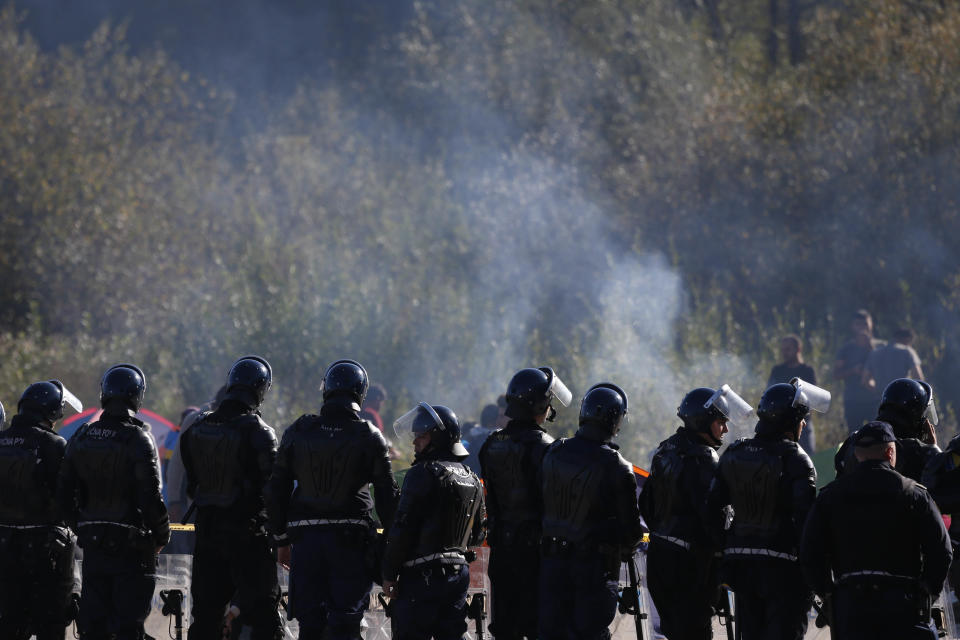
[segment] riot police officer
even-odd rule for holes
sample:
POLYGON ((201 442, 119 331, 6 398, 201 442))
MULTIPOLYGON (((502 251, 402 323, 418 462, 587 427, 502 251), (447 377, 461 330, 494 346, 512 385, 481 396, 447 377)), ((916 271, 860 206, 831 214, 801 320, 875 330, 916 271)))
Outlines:
MULTIPOLYGON (((64 407, 68 404, 78 411, 82 410, 81 404, 58 379, 30 384, 20 398, 10 428, 0 433, 0 637, 13 640, 25 640, 35 634, 39 640, 63 640, 65 627, 69 623, 73 575, 74 539, 56 507, 55 496, 57 481, 67 442, 53 431, 54 423, 63 416, 64 407)), ((0 404, 0 427, 4 422, 4 411, 0 404)))
POLYGON ((360 638, 361 621, 368 604, 374 580, 374 567, 366 561, 377 553, 376 525, 370 513, 374 503, 367 485, 374 484, 377 514, 386 530, 392 522, 399 493, 392 471, 387 444, 379 428, 358 416, 368 385, 367 373, 359 363, 351 360, 338 360, 327 368, 321 388, 323 400, 320 415, 302 415, 285 431, 266 494, 271 524, 282 563, 288 558, 293 541, 289 615, 298 619, 301 639, 328 637, 334 640, 360 638))
POLYGON ((542 458, 553 439, 543 428, 544 421, 553 421, 555 414, 552 406, 554 399, 564 406, 570 405, 572 394, 550 367, 524 369, 516 373, 509 382, 506 394, 506 416, 511 419, 504 428, 494 431, 485 441, 478 455, 487 492, 490 556, 488 571, 492 587, 492 634, 501 640, 537 637, 538 584, 539 580, 539 546, 543 511, 540 480, 542 458))
POLYGON ((661 443, 654 454, 651 473, 644 484, 640 499, 641 512, 651 532, 651 541, 647 556, 648 585, 659 615, 663 632, 672 640, 712 638, 712 606, 717 600, 719 583, 713 562, 715 549, 707 522, 706 497, 718 463, 717 451, 730 423, 744 425, 754 410, 726 384, 719 389, 698 388, 691 391, 683 398, 677 413, 683 424, 674 435, 661 443))
POLYGON ((550 446, 543 460, 542 481, 544 506, 539 620, 540 638, 551 640, 558 638, 598 639, 610 637, 608 627, 616 613, 621 559, 632 555, 642 536, 636 493, 636 482, 632 467, 619 453, 612 441, 628 411, 627 395, 613 383, 599 383, 587 391, 581 403, 578 430, 574 437, 557 441, 550 446))
POLYGON ((832 602, 831 632, 835 638, 846 640, 886 638, 934 640, 938 636, 931 622, 931 603, 940 593, 951 559, 951 548, 940 513, 924 487, 897 472, 894 468, 899 451, 895 444, 898 439, 889 423, 874 421, 854 433, 853 445, 859 464, 823 489, 810 514, 803 536, 800 557, 804 572, 814 590, 832 602))
POLYGON ((395 518, 389 533, 383 560, 383 590, 391 599, 392 637, 398 640, 460 640, 466 632, 466 596, 470 581, 468 547, 483 542, 486 516, 482 486, 478 477, 462 462, 469 454, 462 444, 459 420, 448 407, 422 403, 397 420, 393 427, 399 439, 413 437, 415 456, 413 465, 405 477, 395 518))
MULTIPOLYGON (((920 482, 925 467, 940 451, 936 441, 935 428, 938 422, 932 388, 927 382, 902 377, 889 383, 883 392, 877 414, 877 420, 890 423, 897 438, 897 449, 896 470, 914 481, 920 482)), ((838 476, 851 471, 857 463, 851 435, 843 444, 835 456, 835 466, 838 476)))
POLYGON ((942 513, 951 515, 950 527, 948 531, 953 549, 953 561, 949 575, 950 586, 955 593, 960 593, 960 435, 953 438, 945 449, 931 458, 922 475, 922 482, 942 513))
POLYGON ((181 452, 187 477, 187 492, 197 509, 195 546, 191 591, 193 599, 193 623, 189 630, 190 640, 206 640, 219 637, 225 608, 229 602, 238 608, 245 623, 252 628, 252 637, 258 640, 273 640, 282 628, 277 609, 279 597, 275 554, 266 528, 267 520, 263 491, 270 475, 276 454, 277 442, 273 429, 264 422, 257 411, 272 383, 272 369, 266 360, 257 356, 245 356, 235 363, 228 372, 225 397, 214 411, 205 413, 182 435, 181 452))
POLYGON ((760 400, 755 437, 738 441, 730 445, 721 458, 708 497, 708 507, 712 523, 727 523, 730 506, 734 517, 726 532, 721 575, 736 593, 737 616, 744 640, 767 638, 781 640, 800 640, 804 635, 813 598, 801 575, 797 555, 804 522, 816 496, 816 474, 812 461, 797 443, 809 411, 825 412, 829 406, 830 393, 795 377, 791 383, 775 384, 767 389, 760 400))
POLYGON ((58 500, 64 514, 76 529, 83 552, 82 586, 78 626, 82 638, 141 639, 155 587, 157 554, 170 538, 168 515, 161 496, 157 451, 144 423, 135 417, 141 405, 146 385, 143 371, 131 364, 119 364, 106 371, 100 384, 100 401, 103 412, 99 420, 82 426, 69 442, 59 478, 58 500))

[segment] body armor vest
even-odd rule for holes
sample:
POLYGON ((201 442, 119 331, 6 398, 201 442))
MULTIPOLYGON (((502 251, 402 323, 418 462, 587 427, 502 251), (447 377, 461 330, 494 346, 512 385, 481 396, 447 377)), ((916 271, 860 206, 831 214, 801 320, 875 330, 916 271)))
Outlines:
MULTIPOLYGON (((717 456, 715 451, 708 445, 691 440, 693 435, 682 429, 668 439, 661 443, 653 457, 650 482, 653 495, 653 506, 649 524, 654 531, 663 535, 678 536, 685 539, 690 536, 690 526, 698 517, 697 511, 698 505, 691 504, 687 491, 682 485, 687 466, 695 463, 696 458, 710 458, 709 468, 715 468, 717 456)), ((703 499, 708 488, 706 484, 703 488, 703 499)))
POLYGON ((430 461, 425 464, 425 469, 434 476, 437 483, 435 506, 426 517, 420 529, 414 557, 421 557, 434 553, 456 550, 464 552, 471 543, 471 535, 477 515, 481 505, 483 489, 478 478, 463 463, 448 461, 430 461))
POLYGON ((245 426, 257 423, 259 419, 254 415, 243 415, 238 418, 222 422, 215 422, 203 417, 190 428, 190 455, 196 483, 194 501, 199 506, 230 507, 239 501, 252 488, 246 472, 248 455, 246 431, 245 426))
POLYGON ((606 477, 605 459, 610 452, 598 447, 583 451, 585 455, 570 455, 564 448, 571 441, 563 440, 554 444, 544 460, 543 467, 544 512, 543 535, 562 539, 576 543, 591 538, 595 528, 605 523, 597 521, 595 510, 605 502, 606 477))
POLYGON ((131 512, 137 502, 132 482, 133 472, 130 441, 138 436, 137 429, 143 425, 104 425, 101 421, 82 426, 71 444, 73 451, 71 456, 80 482, 80 510, 78 521, 104 521, 115 522, 140 521, 131 512))
POLYGON ((784 443, 760 444, 755 440, 741 440, 730 445, 720 469, 729 488, 731 503, 734 510, 733 534, 744 537, 763 537, 775 535, 782 523, 784 507, 781 492, 783 469, 784 443))
POLYGON ((307 512, 326 517, 368 515, 372 504, 368 486, 371 481, 370 472, 375 456, 380 455, 382 447, 373 437, 370 424, 358 419, 333 421, 319 416, 310 415, 300 419, 292 428, 296 434, 292 468, 297 484, 292 500, 292 507, 301 507, 307 512))
POLYGON ((491 511, 492 525, 498 529, 515 528, 520 525, 531 524, 539 531, 542 514, 542 501, 538 475, 543 455, 547 447, 554 439, 540 430, 531 429, 526 432, 514 433, 504 430, 496 431, 488 437, 481 454, 485 481, 489 495, 494 496, 490 501, 496 505, 496 511, 491 511))
POLYGON ((55 487, 47 486, 42 474, 42 464, 53 462, 42 460, 41 444, 37 435, 30 432, 35 429, 29 428, 23 429, 13 428, 0 432, 0 524, 17 525, 50 524, 56 520, 53 498, 55 487))

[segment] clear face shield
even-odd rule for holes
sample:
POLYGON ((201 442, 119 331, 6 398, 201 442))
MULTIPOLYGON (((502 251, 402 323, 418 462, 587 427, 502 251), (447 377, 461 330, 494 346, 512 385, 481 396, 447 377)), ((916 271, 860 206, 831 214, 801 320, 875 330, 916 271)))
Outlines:
POLYGON ((393 430, 396 437, 399 441, 411 441, 421 434, 436 429, 445 431, 445 426, 436 411, 428 404, 421 401, 417 406, 400 417, 393 424, 393 430))
MULTIPOLYGON (((562 406, 567 407, 571 404, 573 398, 572 393, 563 382, 550 367, 543 367, 539 369, 546 373, 551 381, 547 391, 548 395, 558 400, 562 406)), ((556 411, 551 407, 548 411, 547 420, 552 422, 556 415, 556 411)))
POLYGON ((66 388, 64 384, 58 380, 50 381, 60 389, 64 406, 70 406, 77 413, 83 412, 83 406, 80 400, 66 388))
POLYGON ((808 410, 817 412, 822 414, 827 412, 831 403, 831 392, 798 378, 794 378, 790 383, 796 387, 796 393, 794 397, 793 406, 806 406, 808 410))
POLYGON ((738 429, 749 428, 756 420, 754 409, 727 384, 723 384, 705 404, 705 408, 715 407, 727 419, 729 424, 738 429))
POLYGON ((933 426, 937 426, 939 421, 934 401, 934 395, 931 387, 928 383, 920 381, 920 384, 927 390, 929 399, 923 415, 923 418, 929 421, 933 426))

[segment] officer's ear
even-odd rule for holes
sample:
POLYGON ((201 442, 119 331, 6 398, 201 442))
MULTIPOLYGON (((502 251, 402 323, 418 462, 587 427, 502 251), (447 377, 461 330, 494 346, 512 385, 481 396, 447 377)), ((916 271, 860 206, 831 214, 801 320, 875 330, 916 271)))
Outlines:
POLYGON ((887 448, 884 453, 886 459, 890 464, 892 466, 896 467, 896 446, 894 442, 889 442, 887 448))

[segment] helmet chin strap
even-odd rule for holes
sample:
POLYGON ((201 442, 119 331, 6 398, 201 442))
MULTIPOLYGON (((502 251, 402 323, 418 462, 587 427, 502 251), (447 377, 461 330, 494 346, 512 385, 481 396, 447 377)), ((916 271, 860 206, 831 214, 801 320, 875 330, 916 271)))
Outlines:
POLYGON ((699 432, 706 436, 705 440, 708 445, 718 449, 722 445, 722 441, 718 439, 713 435, 711 427, 708 426, 706 430, 699 432))

